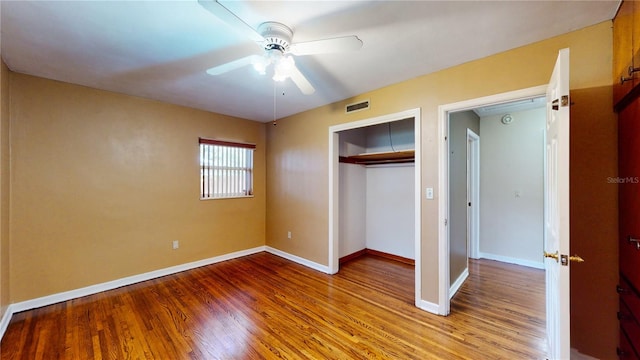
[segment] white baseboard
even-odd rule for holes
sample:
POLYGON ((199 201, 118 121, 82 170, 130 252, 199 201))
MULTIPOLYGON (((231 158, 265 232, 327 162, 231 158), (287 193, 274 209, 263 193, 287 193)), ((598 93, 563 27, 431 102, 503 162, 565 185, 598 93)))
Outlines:
POLYGON ((468 267, 464 269, 464 270, 456 280, 451 286, 449 292, 449 298, 452 299, 454 295, 455 295, 469 275, 469 271, 468 267))
POLYGON ((313 269, 327 274, 331 274, 329 267, 306 259, 271 247, 269 246, 265 246, 265 251, 278 256, 282 257, 286 259, 297 263, 313 269))
MULTIPOLYGON (((157 270, 90 286, 60 293, 50 295, 9 305, 0 320, 0 339, 2 339, 7 328, 14 313, 50 305, 61 302, 110 290, 117 288, 192 269, 265 251, 278 256, 324 273, 330 274, 329 267, 277 249, 267 246, 260 246, 254 248, 231 253, 197 261, 157 270)), ((415 305, 424 310, 435 314, 439 314, 439 305, 422 300, 415 305)))
POLYGON ((106 291, 125 286, 185 271, 204 266, 249 255, 265 251, 322 272, 329 273, 328 267, 268 246, 261 246, 250 249, 243 250, 210 258, 166 268, 94 285, 16 303, 10 304, 0 320, 0 339, 2 339, 12 317, 14 313, 46 306, 65 301, 106 291))
POLYGON ((440 309, 439 305, 431 302, 426 301, 427 300, 422 300, 417 301, 415 305, 419 308, 430 313, 438 315, 445 315, 440 313, 440 309))
POLYGON ((2 339, 7 328, 13 315, 16 311, 13 309, 13 305, 9 305, 5 311, 5 312, 0 320, 0 339, 2 339))
MULTIPOLYGON (((328 266, 322 265, 289 253, 267 246, 266 247, 265 251, 284 258, 291 261, 298 263, 302 265, 319 271, 327 274, 331 274, 330 270, 328 266)), ((423 310, 433 314, 440 315, 447 315, 441 313, 439 304, 432 303, 421 299, 417 300, 415 306, 423 310)), ((468 277, 468 270, 467 275, 468 277)))
POLYGON ((254 248, 240 251, 197 261, 136 275, 86 287, 82 288, 46 296, 13 304, 12 305, 12 313, 18 312, 49 305, 117 288, 160 277, 216 263, 265 251, 265 247, 261 246, 254 248))
POLYGON ((581 353, 576 349, 575 348, 571 348, 570 359, 573 360, 599 360, 598 358, 592 357, 581 353))
POLYGON ((481 252, 478 254, 480 259, 481 258, 519 265, 539 269, 544 269, 544 262, 538 262, 510 257, 487 253, 481 252))

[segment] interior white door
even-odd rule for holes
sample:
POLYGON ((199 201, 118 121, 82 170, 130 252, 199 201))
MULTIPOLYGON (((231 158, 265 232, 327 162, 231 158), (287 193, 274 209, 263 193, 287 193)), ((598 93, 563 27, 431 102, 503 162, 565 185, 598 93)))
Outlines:
POLYGON ((569 131, 570 111, 569 88, 569 49, 562 49, 559 53, 547 91, 546 157, 546 169, 545 184, 546 188, 545 217, 545 244, 544 249, 546 276, 546 303, 548 352, 550 359, 570 359, 570 287, 569 242, 570 238, 569 225, 569 131))

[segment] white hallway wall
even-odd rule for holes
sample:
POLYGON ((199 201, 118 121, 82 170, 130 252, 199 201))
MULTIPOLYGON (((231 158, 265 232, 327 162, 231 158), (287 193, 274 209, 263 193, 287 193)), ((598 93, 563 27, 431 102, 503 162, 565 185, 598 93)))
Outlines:
POLYGON ((482 117, 480 123, 481 142, 480 195, 480 257, 515 263, 528 266, 543 268, 543 253, 544 157, 544 132, 546 108, 535 109, 512 113, 514 120, 509 126, 501 123, 502 115, 482 117))

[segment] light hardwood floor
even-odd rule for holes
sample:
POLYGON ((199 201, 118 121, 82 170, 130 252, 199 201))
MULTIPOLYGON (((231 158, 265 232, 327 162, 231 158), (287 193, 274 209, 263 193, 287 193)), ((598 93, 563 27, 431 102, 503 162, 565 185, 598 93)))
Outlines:
POLYGON ((544 338, 544 271, 489 261, 471 261, 470 276, 452 302, 452 315, 445 317, 429 314, 414 307, 413 266, 370 255, 363 256, 342 265, 338 275, 326 275, 267 253, 261 253, 33 310, 15 314, 0 345, 1 359, 336 359, 544 359, 546 350, 544 338))

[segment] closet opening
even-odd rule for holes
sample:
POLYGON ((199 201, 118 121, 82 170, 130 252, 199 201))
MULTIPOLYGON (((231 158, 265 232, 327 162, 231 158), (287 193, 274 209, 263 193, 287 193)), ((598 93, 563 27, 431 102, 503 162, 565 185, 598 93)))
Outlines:
MULTIPOLYGON (((416 285, 419 284, 420 194, 420 153, 419 128, 420 116, 419 109, 330 127, 330 218, 329 245, 330 253, 329 266, 332 273, 338 273, 340 264, 367 253, 415 265, 416 285)), ((415 286, 417 300, 419 286, 415 286)))

